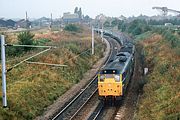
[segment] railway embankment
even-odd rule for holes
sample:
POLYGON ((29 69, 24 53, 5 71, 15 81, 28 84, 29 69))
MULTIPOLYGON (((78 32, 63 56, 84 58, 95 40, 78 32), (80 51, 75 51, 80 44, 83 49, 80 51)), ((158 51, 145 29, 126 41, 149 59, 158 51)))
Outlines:
POLYGON ((148 74, 144 77, 142 82, 142 86, 144 85, 142 93, 139 98, 138 102, 137 111, 135 115, 134 119, 147 120, 157 119, 162 120, 176 120, 180 119, 180 64, 180 54, 179 47, 180 49, 179 40, 179 35, 169 33, 165 31, 163 33, 151 32, 147 34, 145 33, 142 38, 142 39, 136 44, 142 48, 141 53, 144 57, 144 67, 148 68, 148 74))
MULTIPOLYGON (((86 72, 91 69, 97 68, 93 66, 99 59, 103 57, 105 46, 101 41, 100 37, 95 39, 95 55, 91 55, 91 30, 81 27, 81 31, 76 32, 62 31, 51 31, 41 32, 33 31, 35 35, 34 40, 41 43, 40 45, 48 45, 57 46, 57 48, 49 51, 31 60, 31 62, 38 62, 56 64, 63 64, 69 67, 59 67, 31 64, 27 64, 26 62, 15 68, 7 74, 7 89, 8 107, 4 109, 5 108, 0 107, 0 119, 19 119, 17 120, 26 119, 33 119, 37 116, 42 115, 44 111, 49 110, 48 106, 54 103, 58 98, 75 85, 78 87, 78 83, 85 80, 81 80, 86 72)), ((22 60, 39 52, 44 49, 34 49, 17 56, 8 56, 7 69, 22 60)), ((79 90, 75 90, 65 96, 68 97, 72 94, 79 90)), ((87 79, 90 72, 83 77, 87 79)), ((17 34, 13 34, 12 38, 16 38, 17 34)), ((14 39, 13 40, 14 43, 18 43, 17 39, 14 39)), ((12 40, 9 40, 10 44, 12 40)), ((1 89, 0 93, 2 93, 1 89)), ((1 102, 0 106, 2 106, 1 102)))
POLYGON ((105 62, 107 60, 110 53, 110 45, 108 41, 104 39, 104 41, 106 45, 106 49, 104 50, 103 57, 98 60, 92 67, 92 68, 85 73, 79 83, 76 84, 72 87, 56 100, 53 104, 49 106, 45 112, 40 116, 35 119, 39 120, 47 120, 53 118, 55 114, 57 114, 62 107, 63 109, 63 106, 67 104, 67 102, 74 98, 90 81, 97 73, 100 68, 105 62))

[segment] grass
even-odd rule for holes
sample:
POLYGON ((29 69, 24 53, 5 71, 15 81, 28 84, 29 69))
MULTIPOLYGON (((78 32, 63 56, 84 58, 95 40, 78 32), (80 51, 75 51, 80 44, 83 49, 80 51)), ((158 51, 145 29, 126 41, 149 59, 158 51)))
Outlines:
POLYGON ((142 45, 145 55, 145 64, 150 70, 149 74, 146 76, 147 82, 144 87, 144 93, 140 98, 140 100, 136 117, 136 119, 143 120, 177 120, 180 116, 180 81, 179 83, 180 77, 180 66, 179 62, 180 60, 180 56, 176 53, 177 48, 172 48, 170 43, 161 35, 155 34, 151 34, 153 35, 146 35, 148 36, 142 39, 145 39, 141 41, 140 40, 138 44, 142 45))
POLYGON ((136 35, 135 37, 135 41, 138 42, 147 38, 151 36, 152 34, 152 32, 150 31, 143 33, 139 35, 136 35))
MULTIPOLYGON (((80 81, 84 73, 91 68, 94 63, 98 61, 98 60, 103 54, 104 44, 101 43, 99 39, 96 38, 96 44, 100 45, 95 47, 95 51, 96 51, 93 57, 90 52, 91 42, 91 32, 84 27, 83 33, 79 33, 73 34, 68 32, 48 33, 35 34, 36 43, 37 42, 41 44, 54 45, 58 46, 58 48, 54 49, 47 53, 41 55, 31 60, 35 62, 41 62, 59 64, 65 64, 69 67, 62 68, 52 67, 40 65, 27 64, 25 63, 14 69, 11 72, 7 73, 7 88, 8 108, 4 109, 0 107, 0 119, 5 120, 3 119, 12 120, 21 120, 25 119, 29 120, 33 119, 37 116, 42 114, 45 108, 50 105, 60 96, 74 85, 80 81), (89 49, 90 50, 83 54, 79 54, 85 51, 89 49)), ((22 57, 37 53, 37 52, 41 50, 36 50, 25 53, 22 57)), ((8 68, 19 61, 18 60, 14 60, 7 63, 8 68)), ((0 95, 0 99, 2 102, 2 98, 0 95)), ((0 106, 2 106, 2 103, 0 103, 0 106)), ((1 88, 0 93, 2 93, 1 88)))

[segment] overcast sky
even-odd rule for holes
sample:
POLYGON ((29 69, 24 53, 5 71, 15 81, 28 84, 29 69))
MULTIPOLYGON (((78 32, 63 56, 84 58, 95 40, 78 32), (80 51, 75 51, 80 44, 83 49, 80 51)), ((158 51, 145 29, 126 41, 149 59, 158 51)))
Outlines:
POLYGON ((33 18, 39 18, 44 16, 46 17, 50 17, 50 13, 52 13, 54 18, 55 17, 59 17, 63 15, 63 12, 73 12, 75 7, 81 7, 82 9, 83 14, 88 15, 94 18, 98 14, 102 13, 108 16, 114 16, 119 17, 117 16, 123 15, 127 17, 132 15, 137 16, 141 14, 146 15, 152 16, 153 15, 157 15, 160 13, 157 11, 152 9, 153 6, 161 6, 159 7, 166 6, 172 9, 180 10, 180 0, 0 0, 0 19, 1 17, 10 18, 24 18, 25 16, 25 11, 28 11, 28 17, 33 18))

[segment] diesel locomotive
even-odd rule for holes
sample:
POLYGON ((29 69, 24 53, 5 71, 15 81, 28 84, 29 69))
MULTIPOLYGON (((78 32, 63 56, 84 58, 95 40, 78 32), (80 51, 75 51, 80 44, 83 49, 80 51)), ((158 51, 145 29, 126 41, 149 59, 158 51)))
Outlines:
MULTIPOLYGON (((121 48, 119 52, 115 55, 114 59, 112 60, 108 63, 102 68, 100 70, 98 74, 98 91, 99 99, 101 100, 105 100, 109 98, 112 98, 116 100, 121 100, 121 99, 125 93, 127 87, 134 69, 134 56, 135 48, 133 44, 129 41, 125 40, 127 41, 121 41, 118 43, 123 43, 121 48)), ((115 36, 116 40, 118 40, 120 39, 115 36)), ((109 37, 112 37, 112 33, 111 36, 109 37)), ((109 32, 108 34, 110 34, 109 32)))

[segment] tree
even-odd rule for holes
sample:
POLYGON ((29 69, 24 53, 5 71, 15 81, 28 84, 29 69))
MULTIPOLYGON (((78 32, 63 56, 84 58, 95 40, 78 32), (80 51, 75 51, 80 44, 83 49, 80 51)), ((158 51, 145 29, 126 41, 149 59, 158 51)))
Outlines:
POLYGON ((114 19, 111 23, 112 28, 113 27, 117 26, 120 21, 118 19, 114 19))
POLYGON ((74 13, 78 14, 78 7, 75 7, 74 13))
POLYGON ((82 18, 82 11, 80 7, 78 12, 79 18, 82 18))
POLYGON ((142 30, 139 26, 137 27, 134 29, 133 28, 132 34, 134 35, 138 35, 142 33, 142 30))
POLYGON ((109 21, 105 21, 104 23, 104 27, 110 27, 110 22, 109 21))

